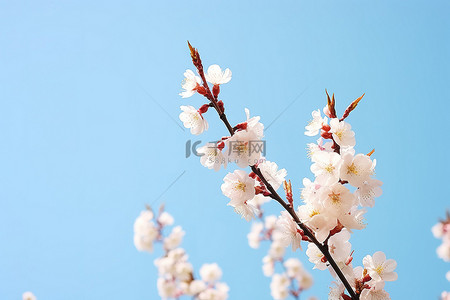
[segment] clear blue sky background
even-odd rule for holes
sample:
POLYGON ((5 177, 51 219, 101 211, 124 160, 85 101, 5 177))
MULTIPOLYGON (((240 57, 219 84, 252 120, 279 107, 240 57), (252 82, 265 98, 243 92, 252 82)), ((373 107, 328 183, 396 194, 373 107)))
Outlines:
MULTIPOLYGON (((230 299, 269 299, 269 280, 261 275, 261 260, 268 249, 256 251, 249 248, 245 237, 250 225, 235 214, 220 191, 224 171, 215 173, 202 167, 196 157, 185 159, 185 144, 190 134, 178 126, 179 106, 183 104, 202 105, 200 96, 184 100, 177 95, 184 70, 191 67, 186 42, 187 38, 199 49, 206 64, 217 63, 233 70, 233 80, 221 90, 230 120, 234 123, 243 121, 246 106, 267 125, 280 116, 266 133, 268 157, 287 169, 298 199, 302 178, 311 175, 304 145, 314 140, 303 135, 303 129, 313 109, 322 108, 325 102, 324 88, 336 93, 338 107, 342 112, 348 103, 365 92, 365 99, 349 119, 357 134, 357 151, 367 153, 373 148, 378 162, 377 177, 384 182, 384 194, 367 214, 368 228, 352 236, 356 264, 361 262, 362 257, 380 250, 398 261, 399 280, 386 286, 393 299, 435 299, 450 284, 443 278, 450 265, 438 260, 435 250, 439 243, 429 230, 449 207, 448 117, 450 68, 450 1, 402 1, 390 0, 364 1, 110 1, 0 1, 0 299, 19 299, 23 291, 33 290, 40 300, 103 299, 157 299, 154 260, 159 254, 138 253, 132 243, 132 224, 145 204, 159 205, 162 201, 187 232, 184 244, 195 267, 214 260, 223 267, 225 281, 231 286, 230 299), (184 175, 166 192, 167 187, 185 170, 184 175)), ((326 299, 331 278, 327 272, 313 271, 316 283, 309 294, 326 299)), ((205 142, 224 135, 225 129, 214 114, 208 114, 211 130, 199 138, 205 142)), ((279 214, 280 208, 271 202, 268 211, 279 214)), ((311 269, 304 253, 295 253, 311 269)))

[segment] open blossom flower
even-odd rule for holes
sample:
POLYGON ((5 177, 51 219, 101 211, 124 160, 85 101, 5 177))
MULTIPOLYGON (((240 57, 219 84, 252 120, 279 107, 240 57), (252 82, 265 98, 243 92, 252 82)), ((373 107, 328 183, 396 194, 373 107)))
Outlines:
POLYGON ((174 219, 168 212, 164 211, 165 212, 162 212, 158 218, 158 222, 163 226, 169 226, 173 224, 174 223, 174 219))
POLYGON ((259 222, 254 222, 252 225, 251 230, 247 236, 249 244, 251 248, 255 249, 259 248, 261 239, 261 236, 260 236, 264 229, 264 227, 263 223, 259 222))
POLYGON ((381 185, 384 184, 380 181, 375 179, 369 179, 368 181, 364 181, 362 185, 355 191, 355 195, 358 199, 361 206, 369 207, 373 207, 375 203, 375 198, 381 196, 382 192, 381 185))
POLYGON ((236 170, 232 173, 225 175, 224 182, 221 187, 223 194, 231 199, 228 205, 234 207, 235 212, 239 214, 248 221, 249 221, 257 215, 258 211, 256 207, 252 205, 250 201, 255 195, 255 180, 249 177, 245 171, 241 170, 236 170))
POLYGON ((224 72, 222 70, 219 65, 214 64, 209 67, 206 74, 205 75, 206 80, 211 83, 215 85, 219 85, 227 83, 231 80, 232 74, 231 70, 227 68, 224 72))
POLYGON ((450 241, 442 243, 439 247, 438 247, 436 251, 439 258, 440 258, 447 262, 450 262, 450 241))
POLYGON ((341 216, 349 212, 349 211, 355 202, 355 196, 343 185, 339 183, 336 183, 332 185, 323 188, 320 193, 320 198, 323 202, 324 209, 331 214, 339 218, 341 216))
POLYGON ((270 257, 271 257, 275 260, 280 260, 284 257, 286 248, 286 245, 280 240, 276 240, 272 242, 268 254, 269 252, 270 257))
POLYGON ((209 169, 213 169, 217 172, 221 167, 223 164, 226 169, 227 161, 227 160, 220 149, 218 148, 216 143, 207 143, 207 144, 197 149, 197 153, 201 156, 200 160, 201 164, 209 169))
POLYGON ((317 181, 326 185, 330 185, 339 181, 339 172, 341 164, 341 156, 334 152, 319 152, 314 157, 314 163, 311 167, 311 170, 317 178, 317 181))
POLYGON ((371 278, 377 281, 393 281, 397 280, 398 275, 394 271, 397 265, 396 261, 392 259, 385 260, 387 259, 384 253, 379 251, 372 256, 368 255, 364 257, 363 262, 364 268, 368 270, 368 274, 372 277, 371 278))
POLYGON ((257 216, 259 212, 258 209, 249 202, 240 203, 239 200, 232 200, 226 205, 231 206, 232 206, 237 214, 238 214, 247 221, 249 221, 257 216))
POLYGON ((232 173, 228 173, 225 177, 224 182, 221 187, 223 194, 233 200, 243 203, 248 200, 252 199, 255 195, 255 183, 254 179, 250 178, 246 172, 242 170, 236 170, 232 173))
POLYGON ((310 262, 314 264, 315 264, 314 269, 324 270, 327 269, 327 265, 323 262, 324 256, 323 254, 316 245, 312 243, 309 243, 306 251, 306 255, 308 256, 310 262))
POLYGON ((247 130, 243 130, 236 132, 233 136, 226 140, 226 143, 228 160, 236 163, 239 167, 244 168, 248 166, 254 165, 259 162, 262 152, 260 148, 264 147, 263 142, 259 140, 257 135, 255 131, 249 129, 247 130))
POLYGON ((281 300, 287 298, 289 294, 289 289, 290 281, 288 277, 284 274, 276 274, 272 277, 272 281, 270 285, 272 297, 276 300, 281 300))
POLYGON ((312 202, 305 205, 298 206, 297 213, 302 222, 303 222, 313 229, 315 236, 319 242, 323 242, 328 236, 331 230, 337 226, 337 218, 333 215, 325 210, 322 204, 318 202, 312 202))
POLYGON ((263 268, 263 273, 266 277, 270 277, 274 274, 275 264, 275 260, 269 255, 268 255, 264 257, 262 261, 263 261, 263 265, 262 270, 263 268))
POLYGON ((183 231, 181 226, 177 226, 173 228, 171 233, 168 237, 164 239, 164 248, 170 250, 176 248, 180 245, 185 234, 185 232, 183 231))
POLYGON ((165 278, 160 277, 157 281, 157 286, 158 292, 161 298, 164 299, 171 298, 175 297, 176 291, 176 285, 174 281, 165 279, 165 278))
POLYGON ((184 74, 185 78, 182 83, 182 88, 185 90, 179 94, 182 98, 186 98, 190 97, 195 93, 201 82, 201 81, 200 77, 195 75, 193 71, 188 69, 184 74))
POLYGON ((284 169, 278 170, 278 165, 274 162, 267 161, 267 160, 258 165, 258 167, 262 174, 272 186, 275 190, 277 190, 285 180, 285 178, 287 175, 287 171, 284 169))
POLYGON ((332 134, 333 138, 338 145, 342 147, 354 147, 356 143, 355 138, 355 134, 351 129, 351 125, 343 121, 340 121, 336 118, 334 118, 330 120, 330 127, 331 127, 330 131, 332 134))
POLYGON ((33 293, 31 292, 25 292, 24 294, 23 292, 22 299, 25 300, 35 300, 37 299, 33 293))
POLYGON ((348 258, 350 256, 351 250, 351 245, 349 241, 350 237, 350 233, 348 230, 344 229, 343 230, 336 234, 330 237, 328 241, 330 254, 331 254, 334 259, 339 262, 345 262, 348 258))
POLYGON ((180 106, 180 107, 182 111, 179 116, 180 119, 183 123, 184 127, 189 128, 191 133, 195 135, 198 135, 202 133, 206 130, 208 129, 208 123, 198 111, 197 109, 196 109, 192 106, 180 106))
POLYGON ((442 238, 444 236, 445 232, 444 227, 445 229, 445 225, 441 222, 439 222, 432 227, 432 232, 435 238, 442 238))
POLYGON ((264 125, 260 122, 260 118, 261 117, 257 116, 250 118, 250 113, 249 109, 245 108, 246 119, 247 129, 252 131, 256 133, 257 139, 262 139, 264 136, 264 125))
POLYGON ((389 293, 388 293, 384 290, 383 289, 383 285, 378 284, 368 289, 364 289, 361 293, 360 298, 362 300, 389 300, 391 299, 389 293))
POLYGON ((315 182, 313 182, 309 179, 304 177, 303 182, 304 188, 301 189, 301 197, 305 203, 311 203, 317 201, 318 196, 320 192, 321 186, 321 185, 315 182))
POLYGON ((213 288, 208 288, 199 294, 198 297, 199 300, 213 300, 211 299, 218 300, 226 300, 228 297, 229 286, 224 283, 218 283, 215 285, 215 289, 213 288))
POLYGON ((353 229, 359 230, 363 229, 367 226, 364 222, 364 214, 368 211, 365 209, 358 209, 357 206, 353 206, 349 213, 341 216, 339 218, 340 223, 346 228, 350 231, 353 229))
POLYGON ((305 128, 306 129, 305 134, 305 135, 309 136, 313 136, 317 135, 324 125, 327 124, 327 119, 326 117, 322 118, 321 115, 320 110, 318 110, 312 112, 312 116, 313 118, 308 124, 305 128))
POLYGON ((294 251, 298 248, 302 249, 300 243, 302 238, 300 234, 297 229, 298 229, 297 225, 293 219, 287 211, 282 211, 280 217, 278 218, 277 225, 280 235, 280 241, 285 247, 291 244, 292 246, 292 250, 294 251))
POLYGON ((358 154, 354 156, 347 154, 342 158, 342 165, 340 171, 340 178, 349 182, 352 186, 357 187, 362 187, 366 181, 370 181, 370 177, 374 172, 375 165, 377 160, 372 161, 369 156, 362 154, 358 154))
POLYGON ((286 272, 289 277, 295 277, 299 274, 305 271, 302 263, 296 258, 288 258, 283 264, 286 269, 286 272))
POLYGON ((200 275, 203 281, 211 283, 219 280, 222 276, 222 271, 220 267, 215 263, 211 263, 213 264, 203 264, 200 270, 200 275))
POLYGON ((136 248, 140 251, 144 251, 151 252, 153 249, 153 244, 158 235, 158 230, 152 221, 151 221, 153 217, 153 213, 149 210, 142 211, 140 215, 136 220, 134 224, 134 243, 136 248))
MULTIPOLYGON (((344 265, 344 263, 350 255, 351 251, 351 244, 349 243, 350 233, 344 229, 344 230, 334 235, 328 240, 328 244, 330 253, 334 259, 338 264, 344 265)), ((324 256, 322 252, 318 248, 314 243, 310 243, 306 252, 310 262, 315 264, 314 268, 316 268, 320 270, 324 270, 328 267, 324 260, 324 256)))
POLYGON ((314 155, 317 153, 324 151, 329 152, 333 152, 333 148, 332 147, 333 143, 331 142, 326 142, 325 144, 323 138, 319 138, 317 141, 317 143, 308 143, 307 146, 307 154, 310 159, 314 160, 314 155))
POLYGON ((342 300, 342 294, 344 293, 345 289, 344 285, 341 283, 338 284, 334 282, 334 284, 331 288, 330 286, 330 291, 328 296, 328 300, 342 300))

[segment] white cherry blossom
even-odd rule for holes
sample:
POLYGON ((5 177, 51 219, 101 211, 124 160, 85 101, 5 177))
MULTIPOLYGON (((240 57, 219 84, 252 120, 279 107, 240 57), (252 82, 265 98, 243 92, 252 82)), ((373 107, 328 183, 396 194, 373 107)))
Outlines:
POLYGON ((290 284, 290 280, 289 279, 285 274, 276 274, 272 277, 272 281, 270 285, 272 297, 276 300, 281 300, 287 298, 289 294, 289 290, 288 289, 290 284))
POLYGON ((177 248, 180 245, 185 234, 185 232, 183 231, 181 226, 177 226, 173 228, 171 234, 166 238, 164 240, 163 245, 164 243, 164 248, 169 250, 177 248))
POLYGON ((206 80, 211 83, 215 85, 219 85, 227 83, 231 80, 232 74, 231 70, 227 68, 224 72, 222 70, 219 65, 214 64, 214 65, 209 66, 206 74, 205 75, 206 80))
POLYGON ((255 249, 259 248, 261 240, 261 238, 260 236, 264 229, 264 224, 260 222, 254 222, 251 227, 251 230, 247 236, 249 244, 251 248, 255 249))
POLYGON ((266 160, 265 161, 258 165, 258 167, 260 170, 265 179, 270 183, 275 190, 279 190, 278 189, 285 180, 285 178, 287 175, 287 170, 283 169, 278 170, 278 166, 275 162, 271 162, 266 160))
POLYGON ((362 154, 358 154, 354 156, 350 154, 346 154, 342 160, 342 165, 340 169, 340 177, 341 179, 349 182, 352 186, 357 187, 362 187, 366 181, 370 181, 370 176, 374 173, 374 169, 376 162, 371 160, 369 156, 362 154))
POLYGON ((179 116, 180 119, 183 123, 184 127, 188 128, 192 134, 197 135, 201 134, 202 133, 206 130, 207 130, 209 126, 207 121, 203 117, 193 106, 180 106, 180 107, 182 111, 179 116))
POLYGON ((301 236, 297 229, 298 226, 293 219, 290 214, 286 211, 281 211, 281 215, 278 219, 277 223, 277 227, 280 233, 280 241, 285 247, 291 244, 292 246, 292 250, 294 251, 299 248, 302 249, 300 244, 301 240, 301 236))
POLYGON ((309 136, 313 136, 317 135, 324 125, 327 124, 327 119, 326 117, 322 118, 321 115, 319 108, 317 111, 313 111, 312 114, 313 119, 311 120, 305 128, 306 129, 305 134, 305 135, 309 136))
POLYGON ((397 280, 398 275, 394 271, 397 265, 396 261, 392 259, 387 260, 385 254, 380 251, 375 252, 373 256, 368 255, 363 259, 363 263, 364 267, 368 272, 372 279, 379 281, 393 281, 397 280))
POLYGON ((260 118, 261 117, 257 116, 250 118, 250 113, 249 109, 245 108, 245 109, 247 128, 246 130, 250 130, 254 132, 258 140, 263 138, 264 136, 264 125, 260 122, 260 118))
POLYGON ((220 149, 219 150, 216 143, 207 143, 207 144, 201 147, 197 148, 197 153, 201 156, 200 161, 203 166, 209 169, 213 169, 216 171, 220 170, 220 169, 222 165, 226 168, 227 162, 227 160, 220 149))
POLYGON ((244 168, 248 166, 254 165, 259 162, 262 152, 260 147, 263 147, 263 144, 258 137, 255 131, 251 130, 242 130, 236 132, 232 137, 226 140, 226 144, 227 152, 226 154, 229 162, 235 162, 239 167, 244 168))
POLYGON ((348 213, 355 202, 355 196, 343 185, 339 183, 336 183, 332 185, 324 188, 320 191, 320 198, 323 203, 324 209, 331 214, 339 218, 341 216, 348 213))
POLYGON ((231 199, 236 201, 242 204, 246 201, 252 199, 255 195, 255 183, 254 179, 250 178, 246 172, 242 170, 236 170, 232 173, 228 173, 225 177, 224 182, 221 187, 223 194, 231 199))
POLYGON ((339 178, 339 172, 341 164, 341 156, 334 152, 319 152, 314 157, 314 163, 311 167, 311 170, 317 178, 318 181, 328 185, 338 182, 339 178))
POLYGON ((362 185, 355 191, 355 195, 359 201, 360 205, 362 206, 369 207, 373 207, 375 203, 375 199, 376 197, 380 197, 382 195, 382 191, 381 186, 383 184, 380 180, 370 178, 366 181, 364 181, 362 185))
POLYGON ((203 264, 200 270, 200 275, 203 281, 211 283, 212 282, 219 281, 222 276, 222 271, 220 267, 215 263, 211 263, 213 264, 203 264))
POLYGON ((195 75, 193 71, 189 69, 184 73, 185 78, 182 83, 182 88, 185 90, 179 94, 182 98, 186 98, 190 97, 195 94, 197 88, 201 83, 201 79, 199 76, 195 75))
POLYGON ((336 118, 334 118, 330 120, 330 127, 331 127, 330 131, 332 134, 334 140, 339 146, 344 147, 354 147, 356 143, 355 138, 355 134, 351 129, 351 125, 347 123, 344 121, 340 121, 336 118))

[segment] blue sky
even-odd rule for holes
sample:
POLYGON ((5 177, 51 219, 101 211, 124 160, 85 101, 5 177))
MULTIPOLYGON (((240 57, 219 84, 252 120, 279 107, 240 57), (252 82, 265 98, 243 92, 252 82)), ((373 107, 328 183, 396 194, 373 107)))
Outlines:
MULTIPOLYGON (((178 95, 183 72, 191 66, 186 43, 188 39, 199 49, 206 65, 216 63, 233 71, 233 80, 221 89, 230 122, 242 122, 246 106, 267 125, 273 122, 266 134, 268 158, 287 169, 298 199, 302 177, 311 177, 305 146, 313 140, 302 134, 313 109, 322 108, 325 102, 325 88, 336 94, 338 108, 343 111, 348 103, 365 92, 366 96, 349 120, 357 135, 357 151, 364 153, 376 148, 377 178, 384 182, 384 194, 367 215, 368 228, 351 236, 357 264, 363 256, 381 250, 398 262, 399 280, 386 286, 393 299, 433 299, 450 286, 444 277, 449 265, 437 259, 435 250, 439 243, 431 234, 430 228, 450 205, 447 189, 449 176, 447 117, 449 98, 446 88, 450 78, 450 26, 448 1, 224 1, 0 1, 0 199, 2 206, 0 213, 0 299, 18 299, 25 290, 33 290, 40 300, 73 299, 156 299, 156 271, 152 262, 159 254, 138 253, 132 244, 132 223, 145 204, 159 205, 163 202, 187 233, 184 244, 195 267, 214 261, 223 267, 224 279, 231 287, 230 299, 269 299, 269 280, 261 274, 261 260, 268 249, 252 250, 245 239, 250 225, 235 214, 219 190, 225 171, 215 173, 202 167, 196 157, 185 158, 185 142, 193 136, 178 126, 179 105, 201 106, 203 100, 197 96, 183 101, 178 95), (166 192, 167 187, 183 172, 178 181, 166 192)), ((316 283, 308 294, 326 299, 331 276, 325 272, 312 271, 316 283)), ((225 128, 213 114, 207 114, 211 129, 197 139, 206 142, 226 134, 225 128)), ((277 214, 281 208, 271 202, 267 211, 277 214)), ((303 252, 294 253, 312 269, 303 252)))

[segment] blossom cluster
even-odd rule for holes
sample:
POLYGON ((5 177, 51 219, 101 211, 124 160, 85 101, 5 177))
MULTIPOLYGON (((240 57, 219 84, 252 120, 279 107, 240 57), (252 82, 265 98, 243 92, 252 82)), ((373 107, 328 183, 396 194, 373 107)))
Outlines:
POLYGON ((224 300, 228 298, 229 287, 224 283, 220 281, 222 274, 220 267, 216 263, 208 264, 204 264, 199 270, 200 279, 195 279, 193 265, 188 261, 188 256, 183 248, 179 248, 185 233, 180 226, 172 227, 170 234, 165 235, 165 229, 174 224, 174 218, 161 207, 156 217, 150 207, 147 209, 141 212, 134 224, 134 244, 139 251, 153 252, 155 242, 161 244, 165 253, 154 261, 156 268, 157 266, 159 276, 157 282, 158 293, 162 299, 177 299, 182 296, 188 296, 193 299, 204 300, 211 300, 215 299, 224 300))
MULTIPOLYGON (((270 285, 272 297, 277 300, 285 299, 290 295, 295 298, 299 297, 302 292, 310 288, 313 283, 313 279, 309 272, 304 267, 301 261, 296 258, 285 258, 286 254, 286 249, 285 244, 282 239, 281 231, 277 227, 277 217, 274 215, 264 216, 262 210, 260 210, 259 220, 252 223, 251 230, 247 236, 250 247, 255 249, 259 248, 262 241, 268 241, 270 245, 268 253, 263 259, 263 272, 265 276, 273 278, 270 285), (284 272, 280 273, 275 272, 278 264, 284 272)), ((258 209, 267 198, 259 196, 258 209)))
MULTIPOLYGON (((389 295, 384 289, 385 282, 397 280, 396 262, 380 252, 364 257, 363 262, 364 267, 352 267, 352 247, 349 241, 352 231, 365 228, 364 217, 367 207, 374 207, 375 199, 382 194, 381 186, 382 182, 374 178, 376 161, 371 158, 373 151, 367 154, 356 154, 354 148, 356 144, 355 135, 350 124, 344 121, 356 107, 364 95, 352 102, 341 118, 337 118, 334 95, 331 99, 327 92, 328 101, 323 111, 326 116, 322 117, 319 109, 312 113, 313 120, 306 126, 306 136, 320 136, 316 143, 308 144, 309 156, 312 162, 311 170, 315 177, 313 181, 307 178, 303 180, 304 187, 300 193, 304 203, 295 210, 291 182, 286 180, 287 173, 285 169, 279 169, 276 163, 266 160, 261 153, 250 146, 262 140, 264 133, 264 126, 260 121, 260 117, 250 117, 249 111, 245 108, 246 120, 232 127, 227 120, 223 101, 218 98, 221 84, 228 82, 231 78, 231 71, 222 69, 216 65, 209 67, 207 73, 203 73, 203 66, 196 49, 190 46, 192 59, 199 76, 195 75, 193 71, 187 70, 182 86, 185 90, 180 95, 185 98, 197 93, 206 97, 210 102, 198 108, 182 106, 180 117, 185 127, 190 128, 192 134, 200 134, 209 127, 203 115, 213 106, 231 134, 221 138, 218 142, 205 144, 198 152, 202 154, 200 161, 203 166, 216 171, 232 162, 241 168, 251 167, 251 173, 240 169, 227 174, 221 187, 222 193, 229 198, 228 205, 234 208, 235 212, 248 221, 261 215, 261 204, 273 198, 282 205, 284 209, 278 218, 271 217, 263 223, 255 223, 249 236, 249 244, 254 247, 258 246, 261 234, 271 232, 272 245, 263 267, 266 274, 272 274, 273 258, 280 258, 285 253, 283 247, 292 246, 292 250, 301 249, 301 241, 309 242, 306 254, 316 269, 324 270, 329 269, 338 282, 331 290, 329 299, 390 299, 389 295), (287 202, 276 193, 282 184, 284 188, 287 202), (207 82, 213 84, 212 93, 207 82), (345 287, 350 295, 345 293, 345 287)), ((292 281, 287 274, 274 275, 272 282, 272 296, 276 299, 284 299, 289 293, 292 281)))
MULTIPOLYGON (((297 212, 300 220, 306 225, 313 230, 316 238, 321 243, 326 243, 331 255, 361 299, 389 299, 389 294, 383 290, 385 281, 393 281, 397 279, 397 275, 394 271, 397 263, 391 259, 386 260, 384 252, 376 252, 373 256, 367 255, 363 260, 364 267, 352 267, 352 249, 349 241, 352 230, 359 230, 365 228, 364 216, 367 207, 374 207, 375 198, 382 194, 381 186, 382 182, 373 178, 375 171, 376 160, 371 159, 372 152, 367 155, 355 153, 356 140, 350 124, 335 116, 328 105, 323 109, 325 116, 321 116, 320 110, 314 111, 312 115, 313 119, 305 128, 305 135, 310 136, 321 135, 317 142, 308 144, 309 156, 312 162, 311 170, 315 177, 314 182, 307 178, 303 180, 304 187, 301 192, 301 197, 304 203, 298 207, 297 212)), ((329 267, 326 257, 314 243, 309 243, 306 253, 310 261, 320 270, 330 269, 331 274, 338 279, 333 269, 329 267)), ((344 287, 341 283, 330 291, 330 299, 342 299, 344 287)), ((294 222, 289 218, 285 218, 284 222, 294 222)))
MULTIPOLYGON (((442 259, 447 262, 450 262, 450 214, 448 211, 447 214, 446 219, 440 221, 432 227, 432 232, 435 237, 442 240, 442 244, 436 249, 438 257, 442 259)), ((450 300, 450 292, 444 291, 441 296, 441 300, 450 300)), ((447 281, 450 281, 450 270, 446 274, 447 281)))

